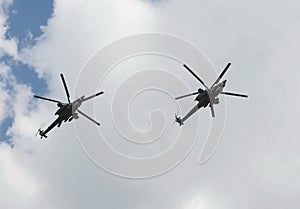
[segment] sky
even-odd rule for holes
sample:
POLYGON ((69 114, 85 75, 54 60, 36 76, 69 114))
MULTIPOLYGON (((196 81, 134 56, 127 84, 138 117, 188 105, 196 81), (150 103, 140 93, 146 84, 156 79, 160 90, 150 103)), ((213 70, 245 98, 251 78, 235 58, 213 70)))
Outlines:
POLYGON ((0 0, 0 195, 0 208, 17 209, 21 208, 44 209, 87 208, 132 209, 169 208, 178 209, 299 208, 300 182, 299 127, 300 83, 299 60, 297 56, 300 51, 299 2, 294 0, 223 1, 171 0, 72 0, 42 1, 0 0), (178 102, 171 98, 199 88, 199 83, 182 68, 181 60, 186 61, 207 84, 212 83, 228 62, 232 62, 232 66, 225 76, 227 80, 226 90, 248 94, 250 99, 223 98, 220 106, 216 107, 216 119, 212 120, 208 109, 202 110, 180 127, 173 124, 175 111, 183 115, 194 105, 193 98, 178 102), (82 117, 73 123, 67 123, 49 133, 46 141, 33 136, 39 128, 46 128, 55 118, 56 104, 33 99, 34 94, 45 96, 65 101, 65 95, 58 73, 64 73, 72 98, 102 90, 104 95, 82 106, 82 110, 97 119, 101 124, 99 129, 82 117), (217 141, 208 141, 219 148, 205 164, 199 164, 199 156, 205 145, 205 139, 221 134, 217 141), (126 54, 129 49, 157 49, 157 54, 126 54), (214 127, 220 123, 224 129, 216 133, 214 127), (119 55, 123 60, 112 63, 119 55), (164 34, 153 38, 152 33, 164 34), (135 35, 133 42, 127 41, 135 35))

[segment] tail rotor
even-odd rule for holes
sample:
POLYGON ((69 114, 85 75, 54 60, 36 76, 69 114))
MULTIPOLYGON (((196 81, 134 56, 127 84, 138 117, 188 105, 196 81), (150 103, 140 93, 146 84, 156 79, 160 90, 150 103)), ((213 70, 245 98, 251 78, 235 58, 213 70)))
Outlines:
POLYGON ((40 132, 42 131, 40 127, 35 134, 34 136, 37 137, 40 132))
POLYGON ((36 133, 35 136, 36 138, 39 134, 41 140, 42 138, 43 140, 43 137, 47 138, 48 137, 43 134, 44 130, 43 130, 40 128, 39 128, 36 133))
POLYGON ((175 119, 173 123, 174 124, 175 124, 178 117, 179 111, 176 113, 174 113, 175 117, 175 119))

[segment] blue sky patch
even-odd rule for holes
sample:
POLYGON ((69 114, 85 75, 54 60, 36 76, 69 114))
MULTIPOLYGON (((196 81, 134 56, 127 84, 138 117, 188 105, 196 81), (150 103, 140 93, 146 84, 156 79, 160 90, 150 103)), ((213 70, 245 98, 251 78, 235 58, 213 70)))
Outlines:
POLYGON ((46 93, 47 93, 48 89, 47 87, 47 83, 45 79, 41 79, 37 77, 37 73, 32 69, 20 62, 18 62, 12 66, 12 71, 18 83, 22 83, 32 87, 32 91, 36 94, 42 95, 46 93))
POLYGON ((9 138, 6 136, 7 128, 11 126, 12 125, 12 121, 14 121, 10 118, 6 118, 5 120, 4 118, 4 122, 3 120, 0 127, 0 143, 4 141, 7 141, 5 142, 9 141, 9 138))
POLYGON ((10 7, 9 18, 8 22, 10 27, 8 31, 7 35, 14 36, 18 38, 21 44, 27 37, 30 31, 34 37, 38 37, 43 33, 40 29, 40 25, 46 25, 48 20, 51 16, 53 12, 53 0, 14 0, 13 5, 10 7))

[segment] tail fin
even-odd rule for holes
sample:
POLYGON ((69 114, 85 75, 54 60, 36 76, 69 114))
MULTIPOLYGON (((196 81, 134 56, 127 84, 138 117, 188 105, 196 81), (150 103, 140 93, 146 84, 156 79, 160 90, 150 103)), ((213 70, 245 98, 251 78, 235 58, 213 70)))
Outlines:
POLYGON ((182 126, 183 124, 181 117, 178 117, 178 113, 176 114, 175 112, 175 119, 174 124, 175 122, 179 124, 179 126, 182 126))
POLYGON ((36 137, 38 133, 40 137, 42 140, 43 137, 47 138, 48 137, 44 134, 44 130, 40 129, 39 128, 36 134, 36 137))

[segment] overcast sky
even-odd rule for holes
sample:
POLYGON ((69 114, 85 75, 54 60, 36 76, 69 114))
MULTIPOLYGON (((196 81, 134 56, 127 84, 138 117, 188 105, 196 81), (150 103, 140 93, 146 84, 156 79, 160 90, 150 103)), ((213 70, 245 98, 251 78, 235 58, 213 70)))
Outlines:
MULTIPOLYGON (((300 47, 299 2, 294 0, 236 1, 215 1, 203 2, 195 0, 121 0, 84 0, 32 1, 26 6, 15 0, 0 0, 0 166, 0 208, 14 209, 27 208, 38 209, 93 208, 126 209, 181 209, 300 208, 300 180, 299 128, 300 82, 299 59, 300 47), (82 84, 77 82, 78 77, 92 56, 97 62, 97 52, 115 41, 129 35, 153 32, 173 35, 189 42, 203 52, 198 61, 191 58, 191 65, 206 67, 194 70, 210 85, 216 72, 220 73, 227 62, 233 62, 232 66, 225 76, 228 81, 225 90, 249 94, 249 99, 226 98, 226 120, 220 146, 211 159, 203 165, 199 165, 198 160, 210 127, 211 121, 208 109, 202 110, 181 128, 173 124, 174 113, 180 108, 183 116, 194 104, 192 97, 178 104, 171 98, 198 89, 199 83, 184 70, 179 61, 167 57, 150 55, 126 60, 112 70, 100 66, 91 70, 93 77, 82 84), (108 165, 117 171, 131 170, 139 174, 139 165, 124 164, 116 158, 104 158, 99 147, 89 144, 98 157, 99 166, 92 161, 76 138, 82 137, 80 143, 90 143, 94 139, 105 140, 119 152, 132 157, 149 157, 166 151, 174 143, 179 143, 187 155, 181 163, 170 171, 155 177, 136 180, 113 175, 106 171, 108 165), (100 90, 107 91, 93 103, 85 104, 81 108, 103 124, 98 130, 91 123, 82 118, 74 124, 83 127, 79 129, 68 123, 49 133, 48 141, 40 141, 34 135, 39 127, 46 128, 55 118, 56 105, 32 99, 33 94, 39 94, 65 101, 65 96, 59 76, 60 71, 64 73, 73 98, 100 90), (130 140, 154 140, 159 136, 154 146, 147 144, 140 150, 130 144, 130 140), (127 110, 130 117, 126 123, 122 114, 127 110), (151 90, 140 93, 147 86, 151 90), (176 141, 177 134, 183 136, 176 141)), ((166 166, 162 160, 154 165, 145 161, 145 166, 166 166)), ((118 52, 112 51, 111 58, 118 52)))

